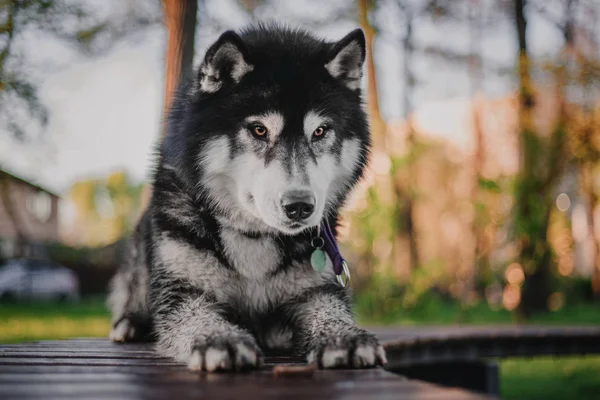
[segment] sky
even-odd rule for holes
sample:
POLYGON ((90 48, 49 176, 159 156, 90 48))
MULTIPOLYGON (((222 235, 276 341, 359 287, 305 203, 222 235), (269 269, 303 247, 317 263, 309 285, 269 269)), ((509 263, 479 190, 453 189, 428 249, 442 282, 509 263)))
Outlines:
MULTIPOLYGON (((29 59, 42 66, 50 61, 52 66, 39 76, 41 98, 50 110, 50 120, 43 137, 34 144, 22 144, 9 139, 7 134, 0 133, 0 159, 3 166, 13 172, 59 193, 65 193, 75 180, 103 176, 114 170, 125 169, 137 181, 146 179, 153 161, 153 149, 159 136, 162 115, 165 37, 163 27, 158 25, 137 33, 134 37, 116 43, 110 51, 94 58, 88 58, 61 44, 44 37, 29 37, 25 47, 30 48, 29 59)), ((469 81, 466 67, 449 63, 416 54, 411 67, 417 78, 414 107, 424 126, 443 126, 447 130, 460 129, 456 109, 468 105, 469 81)), ((386 118, 392 120, 402 117, 403 80, 401 38, 404 31, 402 17, 389 0, 372 16, 381 30, 374 47, 379 84, 381 110, 386 118)), ((348 1, 289 0, 278 2, 279 6, 258 8, 257 13, 260 20, 274 20, 297 25, 299 21, 309 21, 315 33, 332 40, 338 40, 358 25, 351 16, 335 19, 339 9, 348 5, 348 1)), ((197 31, 195 64, 199 63, 203 52, 223 30, 240 28, 250 22, 248 14, 233 0, 207 0, 205 12, 218 26, 205 22, 197 31)), ((466 53, 470 50, 469 30, 465 24, 451 24, 420 18, 414 24, 414 39, 419 46, 438 45, 466 53)), ((481 36, 480 47, 486 63, 511 68, 515 63, 516 42, 511 21, 500 19, 481 36)), ((530 15, 529 39, 532 55, 543 57, 555 54, 562 44, 560 33, 548 22, 536 15, 530 15)), ((485 74, 482 91, 489 96, 504 96, 514 89, 513 76, 485 74)), ((110 2, 114 0, 103 3, 102 12, 111 13, 110 2)))

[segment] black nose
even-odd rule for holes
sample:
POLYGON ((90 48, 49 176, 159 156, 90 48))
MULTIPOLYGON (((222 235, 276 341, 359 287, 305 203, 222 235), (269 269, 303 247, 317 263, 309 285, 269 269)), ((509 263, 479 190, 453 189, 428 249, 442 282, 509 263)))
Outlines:
POLYGON ((286 215, 290 220, 297 221, 303 220, 309 217, 313 214, 315 206, 315 199, 311 192, 305 191, 291 191, 284 194, 281 201, 282 207, 286 215))

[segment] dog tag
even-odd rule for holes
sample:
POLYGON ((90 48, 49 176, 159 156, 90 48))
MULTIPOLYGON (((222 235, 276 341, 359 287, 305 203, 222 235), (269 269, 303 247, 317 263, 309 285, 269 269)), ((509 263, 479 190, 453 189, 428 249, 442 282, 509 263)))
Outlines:
POLYGON ((325 269, 327 263, 326 260, 326 253, 321 249, 316 249, 312 252, 311 259, 311 264, 314 270, 318 272, 323 272, 325 269))

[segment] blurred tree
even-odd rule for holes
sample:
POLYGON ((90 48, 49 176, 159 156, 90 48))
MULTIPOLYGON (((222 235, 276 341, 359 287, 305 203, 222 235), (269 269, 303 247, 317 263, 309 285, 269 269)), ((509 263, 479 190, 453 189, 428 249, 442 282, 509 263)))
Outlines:
POLYGON ((549 265, 551 261, 550 250, 546 236, 550 211, 547 205, 549 199, 543 199, 539 180, 534 174, 536 166, 534 164, 539 142, 533 123, 534 97, 530 70, 527 37, 527 21, 525 13, 526 0, 514 0, 514 11, 515 25, 518 41, 519 104, 520 144, 520 171, 515 188, 515 223, 516 233, 520 246, 520 261, 526 276, 520 306, 522 313, 526 315, 536 310, 545 309, 546 305, 546 300, 549 294, 549 265))
POLYGON ((470 55, 468 64, 470 81, 470 90, 473 101, 472 112, 472 120, 475 148, 472 160, 473 180, 471 188, 471 200, 474 213, 472 228, 475 244, 473 262, 471 274, 471 281, 466 290, 477 290, 478 294, 483 294, 488 279, 490 262, 486 234, 487 219, 484 214, 486 214, 486 203, 481 188, 484 179, 482 172, 486 147, 481 118, 482 111, 478 99, 482 88, 483 74, 482 67, 481 46, 482 28, 481 24, 482 18, 482 5, 480 0, 469 0, 469 31, 470 55))
MULTIPOLYGON (((116 41, 142 28, 152 25, 158 21, 156 1, 130 0, 121 3, 121 12, 102 19, 89 3, 60 0, 0 0, 0 135, 10 135, 17 140, 24 141, 32 139, 36 136, 33 132, 43 130, 48 120, 46 107, 39 98, 37 91, 37 82, 32 76, 32 67, 27 65, 26 53, 35 47, 25 39, 29 32, 48 34, 58 40, 74 45, 82 52, 89 55, 105 51, 116 41)), ((0 175, 0 198, 21 238, 24 230, 17 216, 9 211, 14 209, 9 191, 9 185, 0 175)))
MULTIPOLYGON (((379 106, 379 96, 377 84, 377 78, 373 53, 373 43, 376 31, 369 18, 370 12, 374 6, 374 0, 357 0, 358 16, 359 23, 365 35, 367 51, 366 57, 367 87, 367 112, 369 116, 370 128, 372 134, 373 146, 371 157, 371 161, 376 158, 386 157, 385 142, 386 125, 381 113, 379 106)), ((373 247, 375 238, 373 234, 373 219, 366 218, 361 220, 359 217, 359 221, 366 224, 360 224, 359 231, 366 233, 365 242, 365 246, 361 249, 360 254, 362 269, 358 271, 360 277, 361 273, 368 280, 372 279, 373 272, 372 267, 378 264, 387 264, 384 260, 375 261, 380 257, 374 254, 373 247)), ((380 202, 379 193, 373 189, 369 189, 367 196, 369 197, 369 202, 373 203, 380 202)), ((385 236, 381 231, 379 236, 385 236)))
POLYGON ((198 5, 198 1, 202 2, 202 0, 163 0, 165 24, 168 31, 168 38, 166 59, 165 94, 164 107, 166 116, 169 109, 172 98, 180 82, 188 76, 192 71, 193 67, 194 45, 198 5))
MULTIPOLYGON (((512 0, 426 0, 415 3, 424 5, 418 13, 418 16, 427 16, 435 21, 469 25, 471 30, 474 16, 473 11, 478 11, 478 23, 481 28, 481 33, 498 27, 507 17, 512 18, 512 0)), ((481 70, 497 76, 509 76, 515 71, 511 66, 489 59, 483 66, 481 54, 474 55, 472 51, 466 52, 439 43, 429 43, 415 50, 451 65, 453 64, 462 67, 471 65, 474 61, 480 63, 481 70)), ((481 41, 484 37, 478 37, 477 41, 481 41)))
MULTIPOLYGON (((166 53, 165 87, 163 116, 166 121, 172 100, 181 82, 193 73, 194 47, 198 8, 204 4, 204 0, 162 0, 164 15, 164 23, 167 27, 168 37, 166 53)), ((145 184, 141 193, 143 209, 148 205, 151 197, 152 189, 151 184, 145 184)), ((166 135, 166 126, 163 122, 162 135, 166 135)))
MULTIPOLYGON (((408 241, 408 251, 410 255, 410 270, 414 271, 421 264, 418 247, 414 213, 415 189, 414 174, 412 170, 412 162, 407 162, 399 177, 394 177, 394 188, 398 203, 398 222, 400 241, 405 237, 408 241)), ((404 116, 407 127, 406 148, 409 153, 414 151, 416 136, 412 120, 413 103, 412 99, 415 85, 415 77, 412 71, 413 53, 414 48, 413 37, 413 23, 418 11, 410 1, 398 0, 398 5, 404 17, 405 33, 402 41, 403 51, 403 78, 404 84, 403 109, 404 116)))
POLYGON ((85 54, 97 54, 108 49, 116 41, 140 29, 158 23, 156 1, 130 0, 121 3, 118 11, 107 17, 100 17, 98 12, 91 3, 62 0, 0 0, 0 117, 0 134, 8 133, 20 140, 25 140, 31 137, 34 130, 43 128, 47 122, 48 117, 46 108, 39 98, 36 87, 38 83, 32 76, 32 68, 27 63, 27 54, 34 46, 25 39, 27 35, 33 33, 43 33, 63 42, 74 45, 85 54))
POLYGON ((383 151, 385 146, 384 141, 386 126, 385 122, 382 117, 379 105, 379 98, 375 65, 373 54, 373 43, 376 31, 369 19, 369 14, 370 10, 373 6, 373 0, 358 0, 358 7, 359 23, 365 34, 367 50, 367 61, 366 65, 367 73, 367 95, 368 113, 370 117, 370 124, 373 137, 374 151, 383 151))
POLYGON ((594 105, 592 109, 587 112, 587 115, 575 138, 576 143, 575 156, 579 165, 581 188, 584 198, 587 204, 587 219, 593 252, 593 264, 592 287, 595 298, 600 299, 600 237, 599 233, 600 229, 597 223, 597 215, 600 208, 600 193, 598 181, 600 174, 600 122, 598 106, 594 105))
POLYGON ((600 208, 600 185, 597 180, 600 175, 600 126, 598 96, 598 91, 600 83, 600 64, 597 54, 598 49, 597 36, 597 22, 599 7, 591 3, 582 2, 581 7, 587 20, 584 26, 574 26, 574 22, 562 24, 559 20, 554 23, 562 30, 565 37, 571 32, 575 46, 572 51, 576 70, 574 74, 574 85, 581 87, 583 95, 583 113, 578 113, 570 128, 571 149, 578 169, 581 192, 586 203, 587 220, 593 257, 593 265, 592 288, 596 297, 600 300, 600 237, 596 214, 600 208))
POLYGON ((573 11, 577 0, 567 0, 564 29, 565 49, 556 70, 556 98, 558 102, 557 118, 550 135, 547 139, 540 135, 534 121, 535 95, 531 72, 531 64, 528 51, 526 10, 527 0, 514 0, 515 14, 515 25, 518 39, 520 155, 521 163, 515 186, 515 232, 519 246, 519 261, 525 274, 518 311, 520 316, 526 317, 535 312, 547 309, 548 300, 551 290, 552 267, 554 262, 548 236, 548 230, 554 202, 553 189, 558 180, 562 178, 567 161, 566 146, 567 121, 565 91, 569 55, 573 50, 573 11))
MULTIPOLYGON (((411 118, 412 110, 412 99, 417 79, 411 68, 412 59, 415 53, 433 58, 438 58, 445 63, 468 67, 471 87, 471 93, 474 100, 472 118, 475 149, 472 159, 473 181, 471 193, 472 206, 476 209, 472 227, 475 245, 472 265, 460 268, 470 270, 469 287, 471 291, 479 280, 488 273, 477 274, 477 269, 481 267, 485 269, 489 261, 490 246, 485 233, 488 219, 485 196, 490 192, 486 188, 491 182, 482 178, 480 174, 483 165, 485 149, 484 136, 480 119, 481 110, 476 99, 481 86, 484 69, 479 47, 482 39, 482 28, 496 25, 506 13, 505 6, 499 2, 490 3, 479 0, 465 0, 449 2, 444 0, 429 0, 422 2, 415 2, 407 0, 395 0, 404 18, 403 25, 407 29, 402 41, 404 65, 404 114, 408 130, 406 147, 411 151, 421 151, 419 146, 415 146, 417 140, 411 118), (463 24, 468 25, 471 48, 470 53, 465 53, 439 45, 415 46, 412 36, 414 20, 424 17, 446 23, 463 24), (484 19, 483 11, 484 7, 492 16, 484 19)), ((417 186, 412 177, 415 175, 412 166, 417 159, 411 156, 412 162, 403 163, 405 178, 396 181, 397 193, 402 203, 399 212, 407 234, 411 237, 412 267, 420 264, 413 212, 417 186)), ((497 75, 506 75, 509 70, 490 61, 484 68, 497 75)))

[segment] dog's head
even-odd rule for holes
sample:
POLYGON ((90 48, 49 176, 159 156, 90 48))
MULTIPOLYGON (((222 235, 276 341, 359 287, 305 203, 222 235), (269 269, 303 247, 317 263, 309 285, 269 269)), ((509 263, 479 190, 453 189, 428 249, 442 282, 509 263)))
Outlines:
POLYGON ((366 161, 369 143, 367 118, 363 110, 360 86, 365 55, 365 36, 358 28, 336 43, 322 41, 302 31, 262 26, 237 33, 230 31, 224 33, 209 49, 181 104, 175 103, 171 116, 167 145, 168 152, 173 153, 173 148, 184 149, 186 154, 180 161, 171 159, 184 172, 186 180, 201 194, 222 210, 252 221, 257 230, 273 229, 288 234, 296 234, 307 228, 317 226, 325 214, 338 208, 362 174, 366 161))

